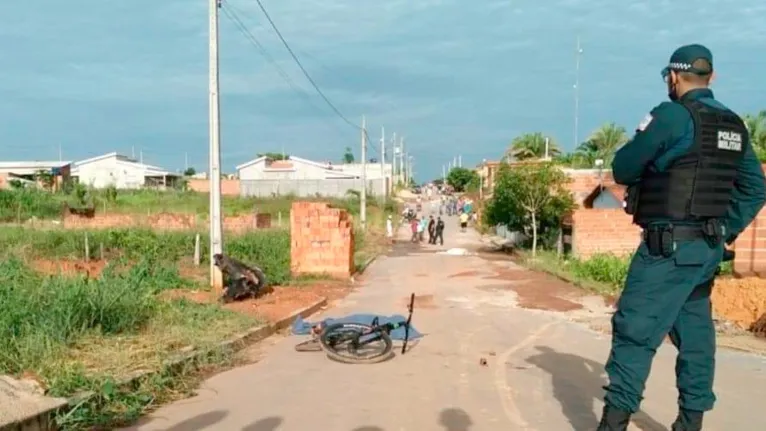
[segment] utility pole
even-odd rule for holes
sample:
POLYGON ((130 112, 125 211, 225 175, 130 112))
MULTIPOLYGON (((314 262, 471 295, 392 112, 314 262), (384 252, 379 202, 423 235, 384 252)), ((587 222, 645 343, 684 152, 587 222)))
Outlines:
POLYGON ((185 171, 187 171, 189 167, 188 156, 188 152, 185 152, 185 171))
POLYGON ((59 154, 59 162, 63 162, 63 155, 62 146, 59 142, 58 150, 59 154))
POLYGON ((575 102, 574 111, 574 144, 573 148, 577 148, 579 144, 579 97, 580 87, 579 82, 580 60, 581 55, 583 52, 580 42, 580 38, 578 35, 577 39, 575 73, 574 96, 575 102))
POLYGON ((406 182, 407 166, 405 163, 405 157, 406 155, 405 150, 405 146, 404 137, 400 137, 400 182, 402 182, 405 187, 409 184, 406 182))
POLYGON ((141 149, 139 152, 140 161, 139 159, 140 164, 143 164, 143 152, 141 149))
POLYGON ((454 168, 458 167, 457 158, 455 155, 453 158, 452 164, 453 168, 454 168))
POLYGON ((393 150, 392 155, 392 187, 396 186, 397 180, 396 182, 397 174, 397 164, 398 152, 399 150, 397 146, 396 134, 394 131, 392 138, 392 146, 393 150))
POLYGON ((131 149, 131 159, 135 161, 135 146, 132 146, 131 149))
POLYGON ((381 126, 381 137, 380 141, 381 149, 381 159, 380 163, 381 173, 381 177, 383 182, 382 187, 384 194, 384 199, 388 194, 388 188, 386 179, 387 179, 386 171, 385 166, 386 168, 385 161, 385 130, 383 126, 381 126))
POLYGON ((209 118, 209 166, 210 198, 209 209, 210 261, 211 286, 217 293, 223 289, 223 279, 221 271, 215 265, 214 255, 223 253, 223 240, 221 212, 220 129, 219 69, 219 60, 218 41, 219 31, 218 27, 220 0, 209 0, 209 118))
POLYGON ((360 208, 360 220, 362 229, 366 229, 366 213, 367 183, 366 168, 367 164, 366 147, 366 120, 364 115, 362 119, 361 136, 361 149, 362 167, 361 176, 362 184, 360 208))
POLYGON ((462 155, 459 155, 458 158, 458 165, 461 169, 463 167, 462 162, 462 155))

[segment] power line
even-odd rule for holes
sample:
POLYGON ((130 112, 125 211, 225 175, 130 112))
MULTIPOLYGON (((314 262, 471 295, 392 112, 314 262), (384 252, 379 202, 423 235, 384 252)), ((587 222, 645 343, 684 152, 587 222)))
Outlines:
POLYGON ((268 13, 260 0, 256 0, 259 7, 269 22, 271 26, 293 59, 299 67, 307 79, 320 96, 327 104, 344 122, 357 129, 362 129, 359 125, 355 124, 346 118, 327 97, 318 86, 302 64, 282 35, 280 31, 268 13))
MULTIPOLYGON (((225 16, 232 21, 239 31, 260 53, 276 70, 282 79, 302 98, 313 108, 319 112, 323 112, 310 98, 307 92, 293 81, 285 70, 281 68, 274 58, 270 54, 247 27, 239 16, 236 8, 227 1, 226 6, 221 8, 225 16)), ((336 132, 342 133, 334 123, 333 125, 336 132)))

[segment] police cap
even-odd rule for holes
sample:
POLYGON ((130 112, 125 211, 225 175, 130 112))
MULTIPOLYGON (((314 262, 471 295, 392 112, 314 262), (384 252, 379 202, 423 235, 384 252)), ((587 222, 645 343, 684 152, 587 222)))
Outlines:
POLYGON ((670 71, 693 73, 699 75, 706 75, 712 73, 713 60, 711 51, 703 45, 697 44, 693 44, 680 47, 671 55, 668 66, 663 69, 661 73, 664 80, 669 75, 670 71), (710 70, 701 70, 693 67, 693 63, 699 59, 707 60, 711 68, 710 70))

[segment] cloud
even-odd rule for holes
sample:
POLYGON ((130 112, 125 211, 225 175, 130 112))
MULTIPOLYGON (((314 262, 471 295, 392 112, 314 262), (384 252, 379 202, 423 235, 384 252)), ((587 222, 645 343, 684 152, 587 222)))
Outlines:
MULTIPOLYGON (((766 84, 760 78, 766 65, 766 57, 756 55, 764 49, 766 2, 751 0, 720 2, 701 0, 692 9, 671 0, 616 2, 612 0, 492 1, 437 0, 369 2, 349 0, 262 0, 280 30, 313 78, 336 107, 354 124, 365 114, 376 138, 381 125, 406 137, 421 175, 434 177, 451 157, 462 153, 465 164, 498 157, 515 135, 530 131, 550 132, 566 149, 574 146, 575 40, 580 36, 584 50, 580 63, 579 140, 601 124, 613 120, 631 129, 650 108, 664 100, 664 89, 658 73, 675 47, 692 41, 707 44, 715 54, 719 78, 715 87, 717 95, 736 110, 751 111, 764 108, 752 95, 766 93, 766 84), (728 16, 722 20, 717 12, 725 8, 728 16)), ((136 0, 120 2, 81 0, 76 8, 64 2, 7 2, 0 7, 0 36, 5 41, 0 63, 0 140, 9 144, 0 149, 2 159, 55 156, 60 142, 67 158, 75 159, 109 151, 144 151, 145 158, 172 169, 181 167, 186 153, 197 167, 207 165, 208 15, 206 2, 136 0)), ((225 15, 221 16, 220 46, 223 158, 227 170, 262 151, 281 151, 312 158, 339 158, 346 146, 358 147, 359 131, 338 118, 311 87, 252 0, 226 0, 268 54, 264 55, 225 15)))

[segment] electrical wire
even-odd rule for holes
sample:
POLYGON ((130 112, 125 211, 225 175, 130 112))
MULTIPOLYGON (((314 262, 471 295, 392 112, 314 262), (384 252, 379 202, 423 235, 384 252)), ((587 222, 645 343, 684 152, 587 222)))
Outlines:
MULTIPOLYGON (((283 80, 290 86, 293 91, 318 112, 324 112, 310 98, 307 92, 293 81, 284 69, 280 67, 276 61, 248 28, 240 17, 236 8, 228 2, 226 2, 226 7, 223 7, 223 2, 221 8, 227 18, 232 21, 235 26, 251 45, 253 45, 259 52, 274 68, 283 80)), ((343 134, 334 123, 330 123, 337 133, 343 134)))
MULTIPOLYGON (((329 99, 319 87, 298 58, 293 50, 284 38, 282 34, 263 5, 260 0, 256 0, 260 9, 269 22, 272 28, 278 37, 315 91, 338 117, 357 131, 361 130, 365 134, 366 142, 371 142, 368 132, 360 126, 353 123, 344 115, 340 111, 329 99)), ((238 29, 251 41, 275 68, 279 71, 281 76, 295 89, 296 88, 287 74, 268 53, 262 45, 247 28, 241 20, 236 15, 236 10, 229 1, 225 1, 227 8, 222 8, 229 18, 236 20, 238 29)), ((317 107, 308 98, 304 90, 300 88, 300 93, 312 106, 317 107)), ((373 147, 380 157, 382 148, 373 147)))

